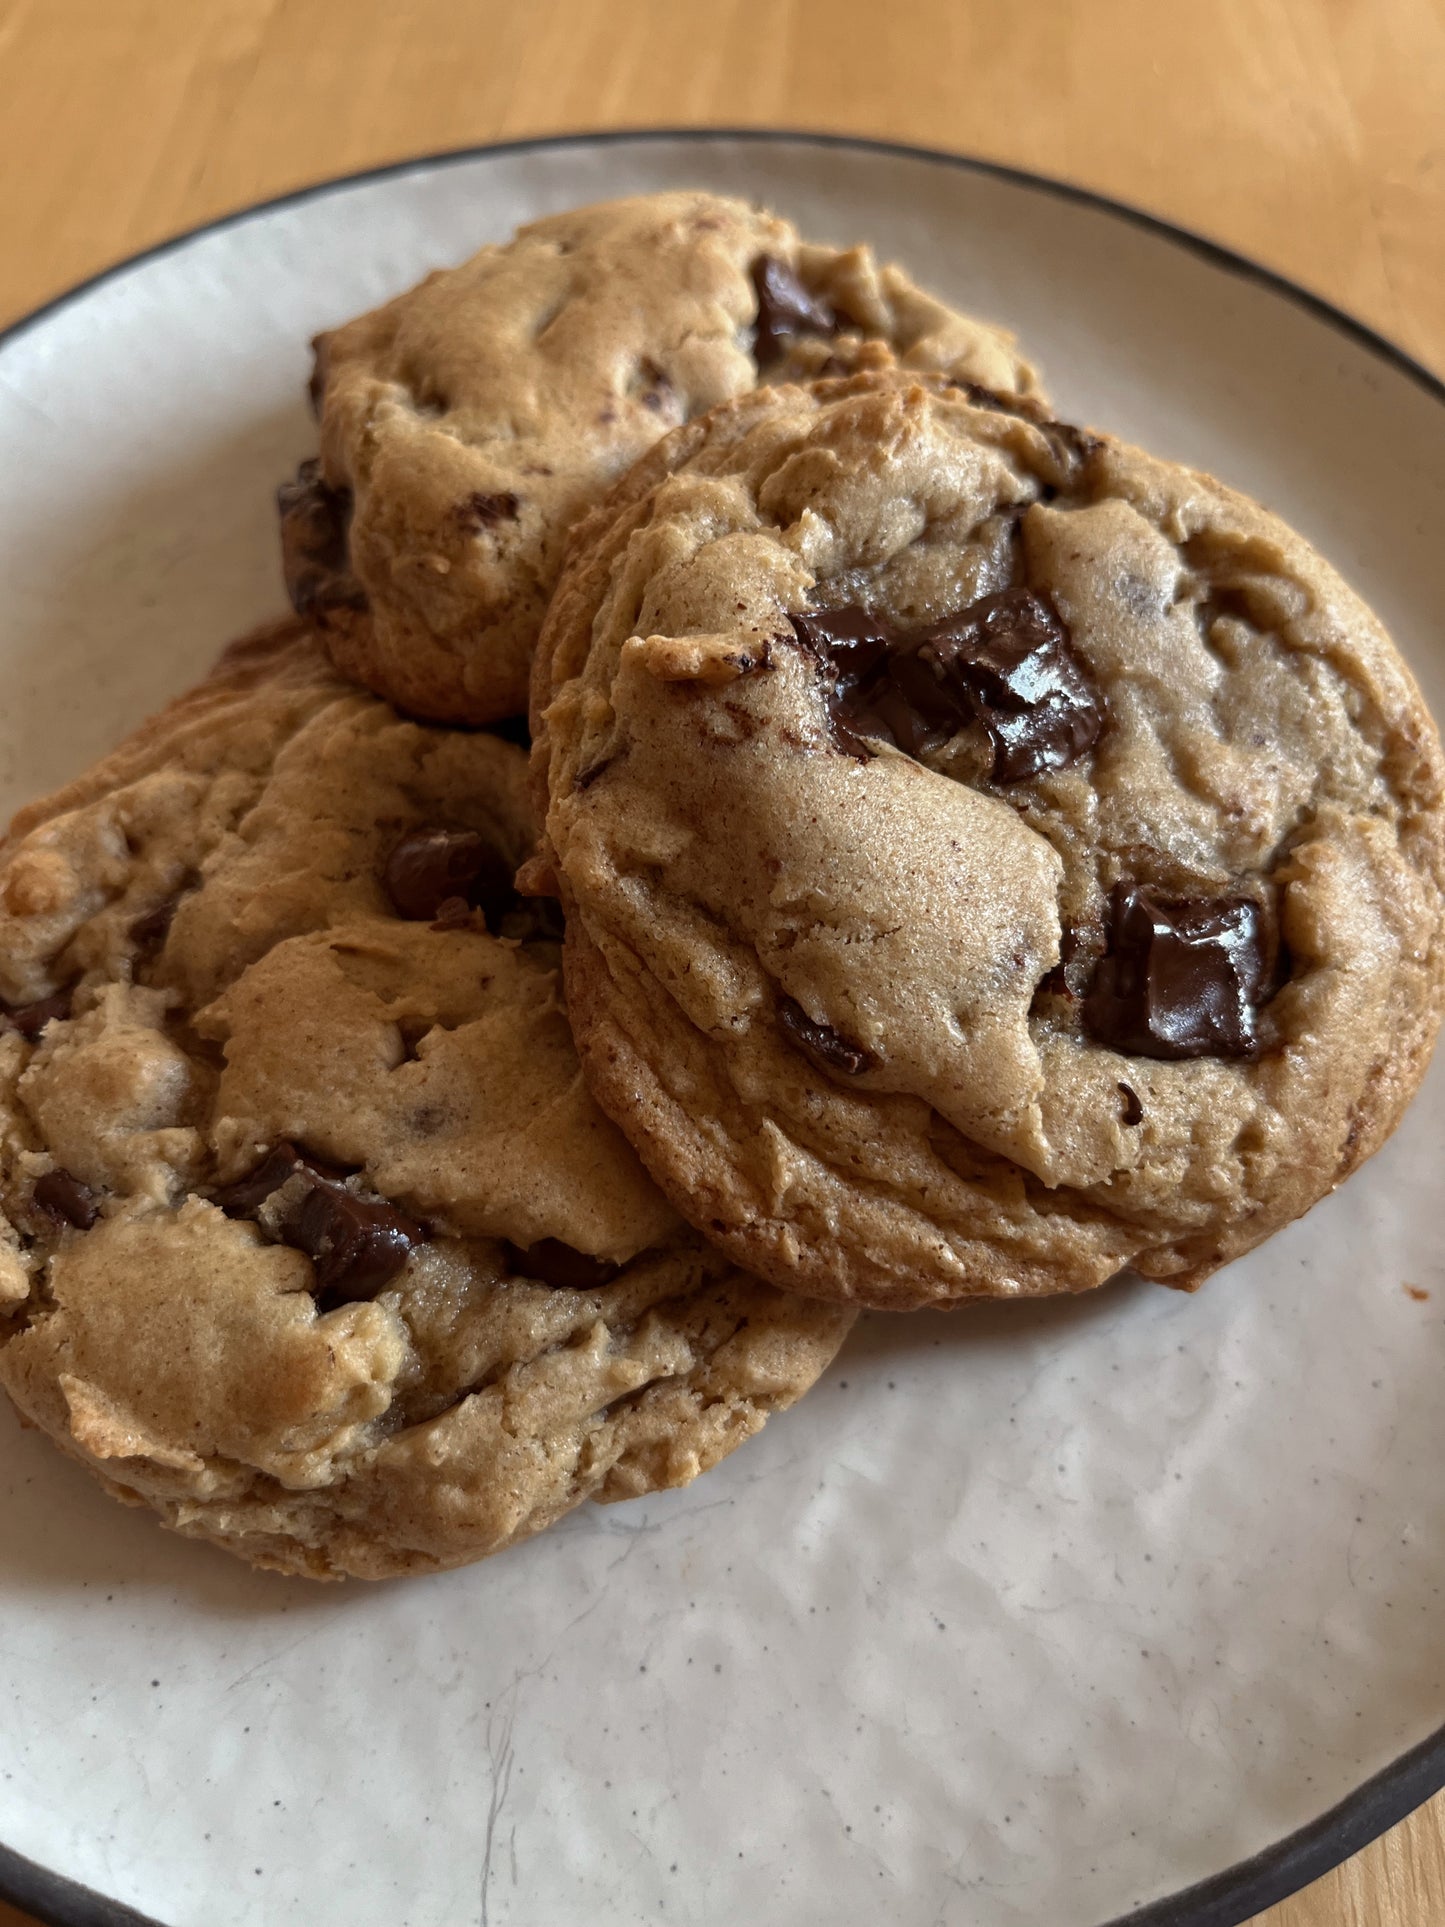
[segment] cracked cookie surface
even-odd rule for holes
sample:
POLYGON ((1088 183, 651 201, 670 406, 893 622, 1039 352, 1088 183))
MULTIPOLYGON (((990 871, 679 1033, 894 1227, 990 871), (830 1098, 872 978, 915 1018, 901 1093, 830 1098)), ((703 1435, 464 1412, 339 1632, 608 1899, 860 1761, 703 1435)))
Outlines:
POLYGON ((681 1223, 584 1089, 559 995, 556 907, 520 901, 508 885, 533 841, 524 752, 496 736, 415 725, 337 679, 307 626, 286 623, 233 648, 214 673, 78 782, 20 814, 0 852, 0 1380, 19 1408, 122 1498, 150 1503, 168 1524, 282 1571, 376 1577, 464 1564, 545 1526, 577 1504, 686 1483, 809 1387, 843 1341, 850 1319, 744 1276, 681 1223))
POLYGON ((804 243, 789 223, 740 201, 700 192, 673 192, 606 203, 547 218, 318 339, 314 392, 320 416, 321 458, 280 494, 287 578, 295 605, 321 622, 334 658, 344 670, 413 714, 478 724, 524 711, 531 653, 571 525, 632 462, 671 428, 767 379, 892 358, 1004 389, 1031 390, 1035 378, 1005 333, 950 310, 864 248, 841 250, 804 243))
POLYGON ((901 1305, 1089 1288, 1123 1267, 1189 1287, 1302 1212, 1385 1140, 1417 1085, 1434 1042, 1441 1003, 1442 778, 1439 739, 1408 671, 1372 614, 1297 534, 1214 479, 1049 420, 1042 409, 922 380, 868 376, 748 396, 668 438, 580 530, 539 646, 533 692, 534 772, 550 799, 535 885, 561 888, 570 1014, 591 1085, 678 1208, 741 1262, 778 1282, 856 1302, 901 1305))

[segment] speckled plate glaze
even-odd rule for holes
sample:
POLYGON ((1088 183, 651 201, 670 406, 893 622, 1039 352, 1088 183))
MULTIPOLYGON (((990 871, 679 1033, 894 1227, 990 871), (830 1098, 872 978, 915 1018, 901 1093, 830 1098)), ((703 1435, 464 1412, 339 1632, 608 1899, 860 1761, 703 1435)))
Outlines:
MULTIPOLYGON (((1340 1858, 1445 1780, 1440 1463, 1445 1362, 1445 1256, 1437 1230, 1445 1067, 1438 1067, 1394 1142, 1341 1193, 1192 1299, 1127 1281, 1079 1302, 867 1321, 819 1391, 690 1491, 572 1517, 543 1538, 472 1571, 386 1587, 322 1589, 252 1573, 121 1508, 0 1411, 0 1890, 57 1923, 147 1920, 173 1927, 634 1927, 640 1922, 997 1927, 1230 1927, 1340 1858)), ((1215 470, 1299 524, 1383 613, 1440 711, 1445 693, 1445 391, 1382 342, 1248 265, 1070 190, 943 156, 811 137, 675 134, 547 141, 436 159, 306 193, 180 240, 66 297, 0 343, 0 802, 7 807, 73 773, 196 672, 228 637, 280 606, 270 492, 314 442, 303 398, 308 336, 539 213, 610 194, 696 183, 764 198, 822 239, 867 239, 953 299, 1017 327, 1063 411, 1215 470)))

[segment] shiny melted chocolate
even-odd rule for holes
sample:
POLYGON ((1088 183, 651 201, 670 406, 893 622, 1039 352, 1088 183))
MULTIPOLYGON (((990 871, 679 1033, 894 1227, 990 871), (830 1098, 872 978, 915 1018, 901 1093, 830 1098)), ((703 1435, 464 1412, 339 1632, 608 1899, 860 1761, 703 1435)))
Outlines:
POLYGON ((1025 587, 985 596, 955 616, 916 632, 902 632, 887 617, 853 606, 790 617, 796 638, 825 671, 830 722, 836 743, 849 754, 867 755, 869 741, 886 741, 916 757, 939 748, 969 724, 979 725, 991 749, 991 780, 1005 786, 1068 767, 1094 747, 1103 726, 1104 704, 1052 600, 1025 587))
POLYGON ((459 904, 463 912, 481 908, 490 927, 494 927, 515 899, 513 868, 486 837, 477 831, 426 826, 407 834, 394 846, 383 867, 382 882, 397 914, 407 920, 429 922, 440 919, 448 906, 459 904))
POLYGON ((1084 1028, 1096 1040, 1127 1055, 1173 1060, 1208 1056, 1249 1059, 1258 1051, 1257 1014, 1273 988, 1268 936, 1261 906, 1250 897, 1171 897, 1140 883, 1117 885, 1112 898, 1107 946, 1083 1005, 1084 1028))
POLYGON ((871 1068, 875 1061, 871 1053, 846 1038, 829 1026, 812 1020, 795 1000, 785 995, 779 998, 778 1013, 780 1025, 793 1043, 822 1068, 853 1076, 859 1075, 871 1068))
POLYGON ((254 1218, 269 1198, 293 1179, 302 1179, 275 1229, 283 1242, 307 1254, 314 1266, 314 1293, 323 1311, 344 1303, 371 1300, 403 1269, 413 1248, 427 1239, 427 1231, 389 1202, 359 1197, 345 1187, 344 1173, 284 1141, 249 1176, 217 1192, 214 1201, 228 1216, 254 1218))
POLYGON ((800 335, 832 335, 838 322, 829 307, 807 291, 792 268, 780 258, 763 255, 752 264, 751 275, 757 298, 754 357, 761 368, 779 359, 790 340, 800 335))

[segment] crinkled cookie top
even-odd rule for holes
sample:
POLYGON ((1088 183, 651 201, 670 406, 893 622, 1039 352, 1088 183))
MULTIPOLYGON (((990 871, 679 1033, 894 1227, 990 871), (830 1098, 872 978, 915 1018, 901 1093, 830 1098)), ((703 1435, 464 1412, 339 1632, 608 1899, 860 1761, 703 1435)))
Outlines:
POLYGON ((1034 377, 1005 334, 955 313, 859 247, 843 251, 803 243, 790 223, 735 200, 692 191, 619 200, 546 218, 318 340, 315 391, 321 419, 321 456, 282 497, 287 573, 296 607, 321 619, 337 663, 413 714, 480 723, 525 709, 530 655, 571 525, 626 468, 669 429, 777 375, 890 358, 1008 389, 1031 389, 1034 377))
POLYGON ((418 726, 337 680, 304 624, 264 633, 71 788, 21 814, 0 854, 0 1379, 24 1412, 124 1496, 147 1500, 171 1524, 286 1571, 373 1576, 463 1563, 543 1526, 586 1497, 617 1498, 691 1479, 808 1386, 840 1344, 848 1323, 745 1277, 683 1227, 584 1088, 559 995, 557 907, 519 902, 512 875, 533 842, 522 750, 494 736, 418 726))
POLYGON ((1384 1140, 1420 1078, 1438 1027, 1441 986, 1442 787, 1439 741, 1412 679, 1378 623, 1328 566, 1276 518, 1206 476, 1050 421, 1039 407, 935 383, 877 376, 751 396, 670 437, 581 529, 540 646, 534 686, 535 761, 550 801, 537 882, 558 881, 568 914, 568 1003, 592 1087, 679 1209, 763 1276, 865 1303, 903 1304, 1085 1288, 1123 1266, 1188 1285, 1297 1215, 1384 1140))

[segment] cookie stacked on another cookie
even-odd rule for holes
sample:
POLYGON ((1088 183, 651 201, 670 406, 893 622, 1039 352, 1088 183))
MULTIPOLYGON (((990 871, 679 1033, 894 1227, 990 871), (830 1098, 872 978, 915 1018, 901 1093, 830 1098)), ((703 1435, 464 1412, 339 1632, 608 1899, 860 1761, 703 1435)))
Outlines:
POLYGON ((1377 621, 1308 545, 1263 510, 1205 476, 1050 420, 1038 406, 893 374, 752 394, 674 433, 579 530, 538 649, 532 715, 548 847, 530 877, 563 898, 569 1007, 592 1088, 678 1208, 734 1258, 777 1282, 856 1303, 904 1306, 1089 1288, 1125 1266, 1188 1287, 1305 1211, 1389 1136, 1421 1078, 1441 1021, 1444 854, 1441 745, 1414 682, 1377 621))
POLYGON ((84 779, 21 814, 0 854, 0 1202, 0 1380, 20 1409, 124 1498, 151 1504, 169 1524, 283 1571, 374 1577, 460 1565, 538 1530, 586 1498, 616 1499, 687 1482, 805 1390, 838 1350, 851 1315, 749 1279, 680 1222, 583 1088, 558 991, 556 907, 518 901, 510 878, 532 843, 523 751, 491 735, 420 727, 338 680, 304 623, 258 635, 84 779))
POLYGON ((837 368, 900 362, 1011 392, 1032 393, 1037 380, 1007 334, 954 312, 862 247, 841 250, 805 243, 790 223, 733 198, 678 191, 601 204, 549 217, 317 340, 313 397, 320 420, 321 454, 281 496, 287 573, 294 606, 322 623, 336 664, 412 714, 481 724, 525 711, 531 654, 571 526, 624 470, 670 429, 756 386, 837 368))
POLYGON ((579 1504, 685 1483, 814 1383, 864 1305, 900 1308, 1091 1288, 1123 1267, 1187 1287, 1296 1217, 1386 1139, 1433 1049, 1445 985, 1445 763, 1417 688, 1377 621, 1299 536, 1212 479, 1052 419, 1009 335, 949 310, 866 250, 814 247, 773 215, 703 192, 608 203, 543 220, 316 342, 321 452, 281 494, 283 567, 298 619, 254 637, 86 777, 20 815, 0 850, 0 1380, 20 1408, 118 1494, 261 1564, 317 1576, 428 1571, 486 1556, 579 1504), (530 674, 532 763, 517 744, 530 674))

